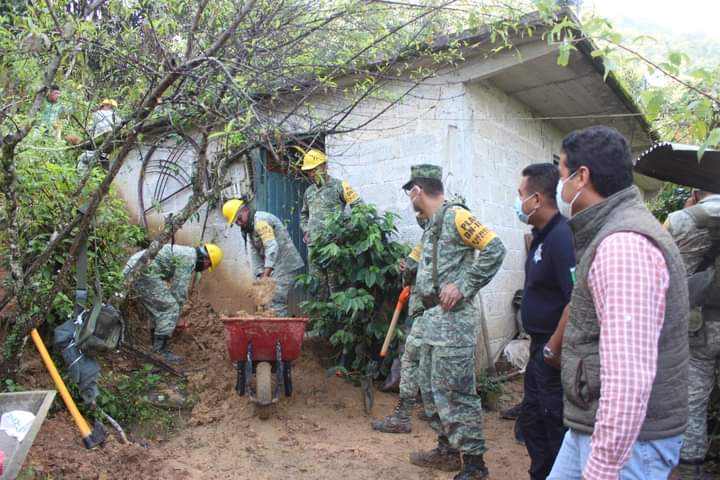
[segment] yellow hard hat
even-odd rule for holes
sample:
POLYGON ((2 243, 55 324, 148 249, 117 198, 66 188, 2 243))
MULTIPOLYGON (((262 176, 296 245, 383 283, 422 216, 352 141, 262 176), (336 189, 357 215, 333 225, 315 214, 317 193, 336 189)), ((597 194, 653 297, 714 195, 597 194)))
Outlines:
POLYGON ((115 108, 119 107, 118 106, 118 103, 113 99, 106 98, 104 99, 103 99, 100 105, 101 107, 104 106, 109 105, 115 108))
POLYGON ((241 209, 245 206, 245 202, 240 199, 232 199, 225 202, 223 206, 223 215, 226 219, 229 225, 233 224, 237 219, 239 213, 241 209))
POLYGON ((312 170, 317 167, 327 162, 327 157, 324 153, 319 150, 315 149, 311 149, 305 153, 303 157, 303 163, 301 169, 303 171, 307 171, 312 170))
POLYGON ((220 247, 216 245, 211 243, 204 244, 204 247, 210 260, 210 271, 213 268, 218 266, 222 259, 223 253, 220 247))

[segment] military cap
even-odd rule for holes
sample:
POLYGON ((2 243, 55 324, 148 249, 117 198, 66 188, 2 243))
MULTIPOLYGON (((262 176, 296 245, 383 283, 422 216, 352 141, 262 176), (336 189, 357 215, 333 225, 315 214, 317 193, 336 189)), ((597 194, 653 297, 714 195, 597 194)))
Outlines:
POLYGON ((430 164, 419 164, 411 166, 411 176, 409 181, 404 184, 402 188, 406 190, 411 188, 415 179, 435 179, 442 182, 442 167, 430 164))

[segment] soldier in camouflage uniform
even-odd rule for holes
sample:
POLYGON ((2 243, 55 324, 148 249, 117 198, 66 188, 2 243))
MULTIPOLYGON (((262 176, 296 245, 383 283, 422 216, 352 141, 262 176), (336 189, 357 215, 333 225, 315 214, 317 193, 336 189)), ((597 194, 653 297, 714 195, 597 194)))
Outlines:
POLYGON ((477 220, 464 206, 445 201, 440 167, 432 165, 416 165, 411 168, 411 179, 402 188, 406 190, 419 217, 430 219, 421 238, 421 252, 416 279, 417 293, 423 304, 423 339, 417 376, 426 412, 430 419, 430 426, 439 434, 438 447, 430 451, 413 453, 409 459, 416 465, 453 471, 460 469, 462 456, 462 470, 455 476, 455 480, 485 479, 489 475, 482 456, 486 449, 483 431, 481 402, 476 390, 474 353, 478 331, 478 312, 472 302, 479 289, 489 283, 501 266, 506 250, 496 234, 477 220))
POLYGON ((267 212, 256 211, 250 205, 239 199, 233 199, 226 202, 223 207, 223 213, 229 224, 235 224, 240 226, 245 240, 249 239, 251 256, 255 277, 262 278, 271 277, 275 283, 275 291, 272 301, 271 307, 275 315, 281 317, 288 317, 288 297, 299 269, 303 267, 304 263, 285 226, 277 217, 267 212))
MULTIPOLYGON (((681 450, 680 463, 674 472, 682 478, 695 480, 703 478, 703 465, 707 447, 707 410, 710 396, 714 386, 718 381, 717 370, 720 366, 720 308, 706 305, 702 307, 702 326, 698 325, 698 330, 690 335, 689 390, 689 418, 683 446, 681 450)), ((720 194, 694 190, 688 208, 670 214, 664 225, 677 244, 689 276, 697 271, 704 257, 711 247, 711 242, 707 228, 699 228, 693 209, 701 208, 709 215, 715 217, 720 216, 720 194)))
POLYGON ((399 401, 393 414, 371 422, 372 428, 385 433, 411 433, 411 418, 419 388, 417 372, 419 366, 423 332, 422 319, 423 305, 417 294, 415 283, 418 262, 420 258, 420 245, 419 243, 405 260, 403 275, 406 285, 411 285, 410 296, 408 304, 408 321, 410 325, 410 331, 406 337, 400 363, 399 401))
POLYGON ((337 288, 336 280, 334 274, 318 264, 314 251, 321 245, 312 245, 313 234, 321 229, 329 215, 359 201, 359 197, 347 182, 331 177, 327 174, 327 156, 315 148, 304 154, 302 170, 308 174, 314 183, 306 189, 300 214, 300 225, 304 235, 304 239, 308 246, 309 258, 309 273, 320 281, 317 299, 326 301, 337 288))
MULTIPOLYGON (((131 287, 130 298, 140 302, 149 316, 151 333, 153 341, 153 350, 168 361, 177 362, 183 360, 168 349, 169 342, 188 296, 190 282, 192 274, 219 265, 223 253, 216 245, 207 244, 196 248, 178 245, 165 245, 135 281, 131 287)), ((122 273, 126 275, 138 261, 145 251, 136 252, 127 262, 122 273)))

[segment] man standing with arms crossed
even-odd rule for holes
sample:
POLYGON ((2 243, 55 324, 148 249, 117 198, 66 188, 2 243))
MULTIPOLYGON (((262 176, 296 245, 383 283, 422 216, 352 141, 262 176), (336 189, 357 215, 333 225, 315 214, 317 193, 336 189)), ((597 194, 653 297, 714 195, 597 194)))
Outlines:
POLYGON ((464 206, 445 201, 441 170, 439 166, 423 164, 411 167, 411 179, 403 186, 419 219, 429 219, 421 240, 421 251, 416 280, 417 293, 425 308, 422 318, 424 330, 418 373, 419 384, 430 425, 438 434, 438 446, 433 450, 411 454, 410 461, 416 465, 450 471, 462 469, 453 479, 457 480, 472 480, 488 478, 488 470, 482 457, 486 449, 482 423, 482 411, 480 399, 476 391, 474 354, 478 330, 478 313, 472 302, 479 289, 489 283, 501 266, 506 250, 496 234, 477 220, 464 206))
POLYGON ((566 306, 569 302, 572 289, 572 279, 575 263, 572 233, 565 218, 558 211, 555 198, 555 192, 559 177, 558 167, 550 163, 532 164, 523 170, 515 205, 516 214, 521 222, 532 225, 532 240, 525 266, 525 281, 521 309, 523 328, 531 337, 530 356, 524 378, 524 395, 518 421, 531 461, 529 472, 531 480, 545 479, 549 473, 562 443, 565 431, 562 414, 562 386, 560 376, 559 364, 551 365, 558 360, 559 348, 565 325, 559 321, 566 306))

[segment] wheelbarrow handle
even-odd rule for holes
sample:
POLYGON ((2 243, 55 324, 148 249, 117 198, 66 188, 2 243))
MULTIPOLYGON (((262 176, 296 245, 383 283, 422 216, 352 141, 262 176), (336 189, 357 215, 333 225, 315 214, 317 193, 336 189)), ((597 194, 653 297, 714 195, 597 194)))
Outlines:
POLYGON ((394 311, 393 316, 380 353, 380 357, 386 357, 390 344, 392 342, 399 318, 400 314, 408 300, 410 293, 410 286, 405 286, 400 294, 394 311))

